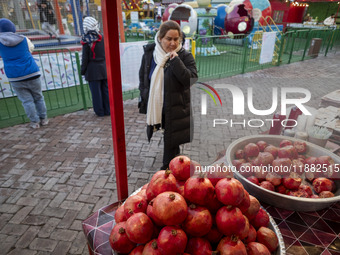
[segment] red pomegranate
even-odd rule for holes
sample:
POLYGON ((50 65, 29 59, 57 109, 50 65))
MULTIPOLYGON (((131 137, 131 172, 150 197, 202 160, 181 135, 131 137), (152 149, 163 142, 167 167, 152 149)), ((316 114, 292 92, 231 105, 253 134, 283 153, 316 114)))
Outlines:
POLYGON ((207 172, 207 176, 206 177, 210 180, 214 187, 215 185, 216 187, 217 182, 224 178, 231 178, 233 175, 232 169, 223 163, 221 164, 215 164, 207 167, 211 169, 207 172))
POLYGON ((146 244, 145 244, 142 255, 161 255, 161 253, 158 248, 157 241, 157 239, 154 239, 150 241, 146 244))
POLYGON ((326 178, 322 177, 318 178, 316 178, 313 182, 313 188, 317 194, 323 191, 332 191, 334 183, 334 182, 326 178))
POLYGON ((333 193, 329 191, 323 191, 319 193, 319 197, 322 198, 328 198, 336 196, 333 194, 335 193, 333 193))
POLYGON ((305 170, 305 165, 302 160, 298 159, 293 159, 292 162, 292 167, 291 171, 294 172, 301 174, 303 174, 305 170))
POLYGON ((156 172, 153 176, 146 190, 146 192, 147 200, 150 201, 156 197, 158 195, 166 191, 171 191, 178 192, 178 190, 176 184, 176 179, 170 170, 163 170, 156 172))
POLYGON ((298 197, 308 198, 309 196, 307 192, 303 190, 297 190, 293 191, 288 191, 287 195, 298 197))
POLYGON ((184 189, 184 194, 185 199, 186 199, 192 203, 203 206, 207 205, 207 201, 212 199, 214 195, 214 191, 215 189, 209 179, 202 176, 198 177, 191 177, 185 182, 184 189))
POLYGON ((259 201, 254 197, 255 196, 249 195, 250 201, 250 205, 246 212, 244 212, 244 214, 250 221, 255 218, 257 214, 260 209, 260 205, 259 201))
POLYGON ((246 145, 245 144, 244 151, 246 158, 253 157, 257 157, 260 151, 258 146, 254 143, 250 143, 246 145))
POLYGON ((249 194, 245 189, 244 192, 244 198, 240 204, 239 203, 238 208, 243 212, 241 213, 245 213, 248 209, 250 205, 250 198, 249 194))
POLYGON ((238 149, 235 153, 235 158, 238 159, 244 159, 245 158, 245 154, 243 150, 242 149, 238 149))
POLYGON ((181 181, 177 180, 176 184, 178 191, 178 193, 182 195, 184 198, 184 187, 185 181, 181 181))
POLYGON ((306 192, 308 195, 309 196, 313 195, 312 188, 310 186, 303 184, 300 185, 298 190, 302 190, 306 192))
POLYGON ((172 159, 169 164, 169 168, 174 176, 178 180, 186 181, 190 176, 190 158, 186 156, 181 155, 172 159))
POLYGON ((275 233, 270 229, 266 227, 260 227, 257 232, 257 240, 258 242, 263 244, 267 247, 270 252, 272 252, 276 250, 278 246, 278 239, 275 233))
POLYGON ((281 158, 288 158, 292 160, 293 159, 299 158, 298 157, 298 153, 294 146, 290 145, 283 147, 278 149, 278 157, 281 158))
POLYGON ((260 152, 259 154, 254 161, 254 165, 262 166, 266 166, 271 165, 274 159, 274 156, 269 152, 260 152))
POLYGON ((249 221, 246 216, 243 215, 244 218, 246 223, 244 228, 241 232, 238 237, 239 237, 239 239, 243 240, 248 236, 249 232, 249 230, 250 226, 249 221))
POLYGON ((298 153, 301 154, 305 153, 307 149, 307 147, 306 142, 299 141, 295 141, 293 146, 294 146, 298 153))
POLYGON ((136 213, 131 216, 126 222, 126 233, 128 237, 131 241, 135 243, 144 244, 151 240, 154 228, 154 226, 150 218, 144 213, 139 212, 141 213, 136 213))
POLYGON ((246 163, 246 160, 244 159, 235 159, 233 160, 232 161, 232 165, 235 166, 236 170, 240 170, 239 169, 242 163, 246 163))
POLYGON ((251 242, 255 242, 257 237, 257 232, 254 227, 250 224, 249 225, 249 229, 248 236, 244 239, 244 243, 246 243, 246 244, 251 242))
POLYGON ((251 176, 247 177, 247 179, 248 180, 253 183, 257 185, 259 185, 260 184, 258 178, 254 176, 251 176))
POLYGON ((140 245, 136 247, 128 254, 131 255, 141 255, 143 254, 144 246, 145 245, 140 245))
POLYGON ((195 237, 189 239, 187 245, 185 252, 186 252, 192 255, 205 255, 212 254, 212 248, 208 240, 207 240, 203 238, 195 237))
POLYGON ((208 201, 207 202, 206 208, 210 211, 211 214, 216 214, 219 209, 223 206, 225 205, 221 203, 217 198, 216 194, 214 194, 213 199, 212 199, 208 201))
POLYGON ((204 237, 206 239, 211 243, 214 244, 216 244, 222 239, 223 235, 214 224, 211 229, 204 237))
POLYGON ((153 212, 153 204, 154 200, 151 200, 148 205, 146 213, 150 218, 153 222, 154 223, 158 226, 164 226, 160 219, 158 219, 156 215, 153 212))
POLYGON ((292 141, 285 139, 281 141, 279 145, 280 148, 293 145, 292 141))
POLYGON ((264 152, 268 152, 272 154, 274 158, 276 158, 278 154, 278 148, 272 145, 268 145, 264 150, 264 152))
POLYGON ((147 208, 148 203, 147 202, 144 198, 138 195, 133 195, 135 196, 130 196, 125 202, 124 207, 124 211, 126 219, 127 219, 135 213, 141 212, 145 213, 147 208))
POLYGON ((233 178, 224 178, 217 183, 215 189, 216 194, 219 201, 226 205, 229 205, 236 206, 240 204, 244 198, 244 188, 242 184, 237 180, 233 178))
POLYGON ((140 189, 142 190, 138 192, 137 195, 141 196, 142 197, 147 200, 146 191, 146 189, 140 189))
POLYGON ((179 193, 173 192, 164 192, 160 194, 154 199, 153 206, 153 212, 156 217, 165 225, 176 225, 180 224, 184 221, 187 216, 187 204, 185 200, 179 193))
POLYGON ((131 241, 128 237, 125 231, 126 227, 126 222, 121 222, 117 224, 116 224, 112 230, 110 234, 109 241, 111 248, 116 251, 122 253, 128 253, 133 250, 136 246, 136 244, 131 241))
POLYGON ((175 226, 165 226, 160 232, 160 233, 157 240, 158 247, 162 255, 169 255, 180 254, 184 253, 187 243, 188 240, 186 235, 184 231, 180 228, 175 226))
POLYGON ((273 184, 275 186, 277 186, 281 184, 281 178, 282 180, 281 176, 274 172, 269 172, 266 176, 266 180, 273 184))
POLYGON ((247 251, 245 246, 241 240, 238 237, 234 236, 226 236, 228 237, 224 237, 219 243, 217 247, 217 251, 218 251, 220 255, 231 255, 235 254, 242 255, 247 255, 247 251))
POLYGON ((126 218, 124 210, 124 205, 120 205, 117 209, 114 216, 115 220, 116 224, 117 223, 121 222, 126 221, 126 218))
POLYGON ((268 146, 267 142, 263 141, 258 141, 256 144, 258 147, 260 151, 260 152, 264 152, 265 148, 268 146))
POLYGON ((275 190, 279 193, 283 194, 287 194, 289 191, 290 190, 286 190, 288 189, 282 184, 280 185, 276 187, 275 186, 275 190))
POLYGON ((255 229, 258 229, 263 226, 263 227, 267 227, 269 223, 269 217, 266 211, 261 208, 260 209, 253 220, 251 222, 255 229))
POLYGON ((247 254, 250 255, 271 255, 270 251, 268 250, 266 246, 260 243, 256 242, 251 242, 247 244, 247 254))
POLYGON ((275 190, 275 188, 273 184, 271 182, 267 181, 263 181, 260 183, 260 187, 261 187, 268 190, 273 191, 275 190))
POLYGON ((217 227, 220 232, 227 236, 231 235, 235 235, 238 236, 241 234, 245 227, 246 223, 246 221, 241 211, 238 207, 226 206, 221 207, 216 214, 215 218, 217 227))
POLYGON ((188 213, 186 218, 182 224, 182 227, 185 232, 190 235, 194 237, 201 237, 207 234, 210 230, 212 226, 212 217, 208 209, 204 207, 198 206, 191 204, 188 208, 188 213))
POLYGON ((289 176, 290 177, 284 177, 282 181, 283 185, 288 189, 293 190, 297 190, 301 184, 302 180, 300 176, 296 173, 292 172, 289 176))

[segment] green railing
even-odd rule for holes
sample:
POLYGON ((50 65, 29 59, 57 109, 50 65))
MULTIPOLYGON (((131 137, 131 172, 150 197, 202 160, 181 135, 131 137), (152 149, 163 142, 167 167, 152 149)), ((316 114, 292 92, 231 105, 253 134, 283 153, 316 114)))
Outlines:
MULTIPOLYGON (((196 38, 195 43, 196 47, 195 51, 197 68, 200 80, 216 79, 256 70, 304 60, 312 57, 309 53, 311 42, 314 38, 320 38, 322 42, 319 55, 325 55, 335 52, 340 49, 340 29, 334 30, 327 29, 325 30, 304 30, 290 31, 281 35, 277 34, 277 39, 275 45, 274 59, 271 63, 259 64, 259 58, 261 51, 261 45, 254 45, 262 40, 251 40, 243 35, 231 37, 225 36, 212 36, 196 38)), ((42 51, 36 51, 34 57, 40 62, 42 74, 43 87, 46 89, 43 93, 48 111, 48 116, 51 117, 71 112, 82 109, 86 109, 92 106, 90 90, 78 72, 80 69, 80 61, 78 52, 72 52, 66 49, 51 49, 42 51)), ((0 80, 0 128, 22 123, 28 122, 20 101, 16 97, 10 84, 0 80)), ((123 91, 123 100, 138 97, 139 93, 138 89, 127 91, 123 91)))

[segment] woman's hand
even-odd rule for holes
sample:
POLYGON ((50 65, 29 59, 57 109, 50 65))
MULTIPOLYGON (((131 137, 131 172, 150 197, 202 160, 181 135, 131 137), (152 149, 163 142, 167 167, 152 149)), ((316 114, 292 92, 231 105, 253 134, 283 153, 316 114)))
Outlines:
POLYGON ((170 60, 171 60, 175 57, 179 55, 175 52, 175 51, 171 51, 173 52, 170 52, 170 60))

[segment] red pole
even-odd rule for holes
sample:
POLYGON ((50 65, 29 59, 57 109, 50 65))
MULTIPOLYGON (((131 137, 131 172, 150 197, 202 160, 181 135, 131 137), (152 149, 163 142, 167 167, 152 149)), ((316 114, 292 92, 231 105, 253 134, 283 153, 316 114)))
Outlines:
POLYGON ((120 61, 119 38, 118 24, 117 1, 106 0, 102 0, 102 15, 104 35, 105 50, 107 71, 107 75, 109 91, 111 116, 112 129, 112 133, 114 153, 115 167, 118 197, 119 201, 128 197, 127 167, 126 162, 126 151, 125 140, 124 119, 122 89, 121 82, 120 61))
POLYGON ((57 19, 58 26, 59 30, 59 34, 63 35, 65 34, 63 26, 61 17, 60 8, 58 2, 58 0, 54 0, 54 7, 57 19))

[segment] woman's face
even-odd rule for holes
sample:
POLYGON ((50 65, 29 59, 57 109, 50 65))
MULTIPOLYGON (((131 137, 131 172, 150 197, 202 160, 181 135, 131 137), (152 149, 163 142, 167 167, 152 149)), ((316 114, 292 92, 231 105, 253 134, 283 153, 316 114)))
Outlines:
POLYGON ((163 50, 167 53, 174 51, 178 46, 180 42, 180 38, 178 30, 172 29, 168 31, 162 39, 160 39, 161 46, 163 50))

